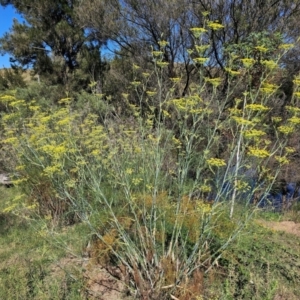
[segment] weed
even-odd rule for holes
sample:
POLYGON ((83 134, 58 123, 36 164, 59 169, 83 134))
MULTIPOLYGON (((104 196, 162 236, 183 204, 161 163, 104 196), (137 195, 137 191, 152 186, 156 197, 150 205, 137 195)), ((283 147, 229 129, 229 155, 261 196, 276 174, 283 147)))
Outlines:
MULTIPOLYGON (((133 65, 133 80, 120 100, 128 115, 125 120, 117 113, 111 115, 108 109, 101 119, 87 109, 77 110, 73 99, 69 97, 61 99, 51 111, 33 101, 26 101, 13 95, 3 95, 0 99, 7 112, 2 116, 3 138, 3 150, 11 155, 11 166, 15 174, 14 183, 23 192, 7 202, 2 211, 37 220, 39 235, 46 240, 54 240, 63 248, 68 248, 63 240, 50 238, 57 228, 81 223, 87 227, 93 239, 90 252, 96 262, 107 268, 115 267, 123 270, 130 292, 143 299, 165 299, 178 296, 184 299, 202 296, 204 278, 220 261, 224 252, 241 233, 253 215, 251 204, 255 193, 264 189, 264 195, 270 191, 282 167, 289 163, 291 151, 287 146, 290 136, 295 133, 300 123, 297 109, 286 109, 286 120, 270 118, 270 103, 279 87, 274 80, 272 72, 285 52, 286 48, 272 49, 272 61, 260 66, 263 70, 258 81, 252 79, 258 65, 268 49, 260 45, 249 52, 249 47, 236 45, 233 50, 241 55, 229 58, 226 94, 221 92, 223 80, 220 76, 205 77, 205 55, 210 33, 223 27, 220 23, 206 22, 203 28, 193 28, 195 50, 189 52, 193 67, 198 71, 199 83, 180 96, 180 77, 167 82, 165 78, 167 64, 159 51, 153 51, 153 68, 149 76, 139 77, 139 66, 133 65), (155 91, 150 87, 149 78, 157 83, 155 91), (243 92, 236 89, 243 86, 243 92)), ((233 274, 227 286, 235 299, 257 296, 256 286, 252 284, 248 270, 242 266, 254 257, 256 243, 251 243, 247 252, 233 252, 227 260, 233 274)), ((46 274, 38 267, 34 267, 22 277, 26 282, 25 296, 36 297, 34 282, 43 282, 46 274)), ((274 283, 270 273, 274 262, 270 258, 260 262, 270 288, 261 296, 271 297, 274 283)), ((65 290, 74 285, 71 277, 67 277, 65 290)), ((295 105, 297 101, 295 94, 291 100, 295 105)), ((167 41, 160 41, 163 46, 167 41)))

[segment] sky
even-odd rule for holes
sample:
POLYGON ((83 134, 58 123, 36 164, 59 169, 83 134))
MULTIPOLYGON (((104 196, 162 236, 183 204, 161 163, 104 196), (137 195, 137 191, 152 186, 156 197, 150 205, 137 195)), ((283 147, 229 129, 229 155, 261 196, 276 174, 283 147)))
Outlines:
MULTIPOLYGON (((22 20, 15 10, 12 6, 8 6, 4 8, 0 5, 0 37, 11 28, 13 23, 13 19, 16 18, 21 22, 22 20)), ((9 56, 10 55, 6 55, 2 56, 0 53, 0 68, 10 67, 9 56)))

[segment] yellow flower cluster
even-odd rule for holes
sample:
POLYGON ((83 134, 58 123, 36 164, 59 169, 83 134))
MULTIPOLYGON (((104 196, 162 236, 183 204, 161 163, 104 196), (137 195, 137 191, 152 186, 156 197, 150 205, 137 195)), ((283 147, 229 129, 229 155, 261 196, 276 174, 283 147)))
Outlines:
POLYGON ((204 80, 209 83, 213 85, 214 87, 218 87, 222 82, 222 78, 211 78, 205 77, 204 80))
POLYGON ((237 180, 235 183, 235 187, 238 191, 245 192, 250 190, 250 188, 249 183, 243 180, 237 180))
POLYGON ((286 44, 281 44, 279 47, 279 49, 288 50, 292 49, 294 46, 294 44, 288 43, 286 44))
POLYGON ((133 64, 133 69, 135 70, 139 70, 140 68, 141 67, 135 64, 133 64))
POLYGON ((155 57, 158 57, 164 54, 163 53, 162 51, 152 51, 152 55, 155 57))
POLYGON ((219 167, 226 166, 226 163, 224 159, 215 158, 211 158, 207 160, 208 165, 212 167, 219 167))
POLYGON ((103 131, 103 127, 97 124, 97 115, 88 115, 83 121, 78 114, 71 111, 69 106, 71 102, 70 98, 61 99, 60 103, 68 106, 50 112, 51 114, 44 112, 42 108, 31 102, 24 105, 24 101, 19 101, 11 97, 6 98, 10 100, 10 109, 14 111, 19 109, 20 105, 24 106, 24 110, 26 118, 20 115, 18 123, 9 117, 15 112, 6 115, 9 116, 3 119, 6 129, 6 137, 5 142, 15 148, 17 152, 19 161, 17 167, 24 174, 33 168, 37 168, 42 176, 50 177, 59 175, 68 170, 75 170, 79 160, 75 157, 84 155, 100 159, 103 150, 105 150, 106 136, 103 131), (21 134, 15 135, 17 129, 21 134), (74 125, 81 123, 81 125, 74 125))
POLYGON ((253 122, 245 118, 237 116, 232 116, 232 119, 237 123, 240 125, 253 125, 253 122))
POLYGON ((294 114, 296 114, 300 113, 300 108, 295 106, 286 106, 285 109, 294 114))
POLYGON ((131 84, 132 86, 137 87, 141 85, 141 82, 139 81, 132 81, 131 84))
POLYGON ((209 59, 205 57, 195 57, 197 58, 193 58, 193 59, 196 63, 203 64, 209 59))
POLYGON ((225 68, 226 71, 232 76, 236 76, 242 74, 240 73, 242 72, 233 70, 230 68, 225 68))
POLYGON ((221 24, 217 22, 210 21, 207 26, 213 30, 214 30, 216 31, 221 29, 224 28, 224 25, 221 24))
POLYGON ((166 67, 170 64, 168 62, 158 61, 156 62, 157 66, 158 66, 162 68, 166 67))
POLYGON ((67 152, 66 143, 64 142, 60 144, 53 143, 55 144, 47 144, 42 146, 37 150, 41 150, 46 154, 47 154, 57 160, 64 155, 67 152))
POLYGON ((285 152, 288 154, 295 153, 296 151, 297 150, 293 147, 287 147, 289 146, 285 147, 285 152))
POLYGON ((212 208, 210 204, 203 202, 205 201, 198 200, 196 204, 196 210, 202 213, 203 214, 205 214, 211 212, 212 208))
POLYGON ((298 91, 296 92, 294 92, 293 95, 298 98, 300 98, 300 92, 298 91))
POLYGON ((259 52, 266 53, 268 50, 269 49, 263 46, 256 46, 255 49, 259 51, 259 52))
POLYGON ((300 124, 300 118, 296 116, 292 116, 292 117, 288 119, 289 122, 293 124, 300 124))
POLYGON ((275 156, 275 158, 281 165, 288 164, 289 164, 290 161, 289 161, 287 157, 281 156, 275 156))
POLYGON ((283 125, 278 127, 278 131, 282 133, 287 135, 288 134, 293 133, 295 129, 293 126, 289 125, 283 125))
POLYGON ((182 146, 182 145, 181 141, 174 136, 172 138, 172 142, 173 142, 175 147, 177 148, 181 148, 182 146))
POLYGON ((255 60, 251 58, 243 58, 245 59, 241 59, 241 61, 246 68, 250 68, 255 62, 255 60))
POLYGON ((203 101, 202 100, 199 96, 195 95, 195 96, 186 97, 177 99, 174 99, 170 100, 170 104, 171 102, 179 111, 187 113, 198 114, 203 113, 204 109, 201 104, 202 104, 203 101))
POLYGON ((211 192, 212 188, 211 186, 207 184, 204 184, 200 186, 199 189, 200 191, 204 193, 208 193, 211 192))
POLYGON ((202 34, 207 32, 207 29, 200 27, 193 27, 195 28, 190 28, 190 30, 194 35, 196 38, 199 38, 202 34))
POLYGON ((265 132, 261 130, 252 129, 250 130, 245 130, 243 133, 246 138, 254 138, 261 137, 266 134, 265 132))
POLYGON ((202 53, 206 51, 210 46, 211 45, 195 45, 195 48, 198 53, 202 53))
POLYGON ((278 67, 278 66, 277 62, 276 62, 272 60, 262 60, 262 64, 266 66, 269 70, 272 70, 278 67))
POLYGON ((300 85, 300 77, 298 76, 296 76, 293 81, 294 84, 296 85, 300 85))
POLYGON ((270 109, 264 105, 260 104, 247 104, 246 106, 246 110, 247 109, 254 111, 266 111, 270 109))
POLYGON ((146 94, 150 97, 152 97, 156 95, 158 93, 154 91, 146 91, 146 94))
POLYGON ((260 89, 263 93, 267 94, 271 94, 275 92, 276 92, 279 87, 277 85, 268 83, 264 83, 260 89))
POLYGON ((282 121, 282 118, 280 117, 273 117, 271 118, 274 123, 278 123, 282 121))
POLYGON ((248 153, 251 157, 252 156, 259 158, 266 158, 271 156, 270 152, 269 152, 265 149, 260 149, 256 147, 251 147, 251 145, 248 149, 248 153))
POLYGON ((159 47, 166 47, 168 44, 168 42, 164 40, 162 40, 157 43, 161 46, 159 47))

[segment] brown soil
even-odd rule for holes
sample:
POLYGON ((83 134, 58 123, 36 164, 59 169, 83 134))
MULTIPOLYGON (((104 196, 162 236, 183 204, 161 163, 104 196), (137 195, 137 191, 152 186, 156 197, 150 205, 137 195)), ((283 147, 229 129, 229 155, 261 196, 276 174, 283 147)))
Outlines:
POLYGON ((87 268, 83 276, 86 278, 88 292, 89 294, 89 299, 94 299, 107 300, 105 299, 115 300, 126 299, 124 293, 125 288, 124 283, 117 279, 109 273, 106 269, 101 267, 100 265, 89 266, 87 264, 87 268))
POLYGON ((276 231, 282 231, 291 234, 293 234, 300 237, 300 223, 296 223, 292 221, 284 221, 280 222, 270 221, 260 220, 257 222, 261 225, 276 231))
POLYGON ((84 294, 90 299, 99 300, 120 300, 131 299, 126 297, 124 292, 125 288, 124 283, 123 283, 115 277, 110 274, 106 269, 97 264, 93 264, 89 258, 84 258, 68 257, 62 259, 57 263, 52 265, 51 271, 52 275, 58 276, 62 277, 65 272, 73 273, 76 269, 79 273, 83 272, 83 276, 86 282, 84 294), (73 272, 69 271, 73 270, 73 272))

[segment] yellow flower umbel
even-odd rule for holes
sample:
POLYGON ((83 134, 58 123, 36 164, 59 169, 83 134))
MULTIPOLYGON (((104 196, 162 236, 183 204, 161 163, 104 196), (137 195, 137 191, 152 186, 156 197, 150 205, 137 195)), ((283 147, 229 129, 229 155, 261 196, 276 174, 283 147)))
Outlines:
POLYGON ((193 59, 196 63, 203 64, 208 60, 208 58, 202 57, 196 57, 198 58, 193 58, 193 59))
POLYGON ((265 149, 261 149, 254 147, 249 147, 248 149, 248 153, 251 157, 252 156, 259 158, 266 158, 270 157, 271 154, 265 149))
POLYGON ((237 180, 235 183, 235 187, 238 191, 245 192, 249 191, 251 187, 249 185, 246 181, 241 180, 237 180))
POLYGON ((242 125, 253 125, 253 122, 249 120, 242 117, 236 116, 232 116, 232 118, 237 124, 242 125))
POLYGON ((296 116, 294 116, 290 118, 287 120, 291 123, 297 125, 295 124, 299 125, 300 123, 300 118, 296 116))
POLYGON ((299 113, 300 113, 300 108, 299 107, 289 106, 284 107, 290 112, 294 114, 299 113))
POLYGON ((287 135, 288 134, 293 133, 295 129, 293 126, 289 125, 283 125, 279 127, 278 126, 278 131, 282 133, 287 135))
POLYGON ((219 167, 226 166, 226 163, 224 159, 215 158, 211 158, 207 160, 208 165, 212 167, 219 167))
POLYGON ((260 130, 253 129, 251 130, 245 130, 243 133, 246 138, 256 138, 264 136, 266 133, 264 131, 260 130))
POLYGON ((193 27, 195 28, 190 28, 190 30, 194 35, 196 38, 199 38, 202 34, 207 32, 207 29, 200 27, 193 27))
POLYGON ((292 43, 288 44, 281 44, 279 47, 279 49, 288 50, 292 49, 294 46, 294 44, 290 44, 292 43))
POLYGON ((289 164, 290 161, 289 161, 287 157, 283 156, 275 156, 275 158, 281 165, 288 164, 289 164))
POLYGON ((167 62, 157 61, 156 63, 159 67, 163 68, 168 66, 170 64, 167 62))
POLYGON ((195 45, 195 48, 198 53, 202 53, 206 51, 210 46, 211 45, 204 45, 198 46, 200 45, 195 45))
POLYGON ((266 53, 268 50, 266 47, 262 46, 256 46, 255 49, 262 53, 266 53))
POLYGON ((225 70, 230 74, 228 75, 235 76, 242 74, 238 71, 233 70, 230 68, 225 68, 225 70))
POLYGON ((152 51, 152 55, 155 57, 159 57, 163 55, 163 52, 161 51, 152 51))
POLYGON ((272 70, 278 67, 278 66, 277 62, 276 62, 272 60, 263 60, 262 63, 264 65, 270 70, 272 70))
POLYGON ((177 110, 186 113, 191 113, 195 114, 202 113, 204 108, 200 107, 202 100, 199 96, 189 96, 191 97, 187 97, 176 99, 170 100, 171 103, 175 106, 177 110))
POLYGON ((294 92, 293 94, 296 98, 300 98, 300 92, 294 92))
POLYGON ((159 41, 158 43, 160 47, 166 47, 168 44, 168 42, 164 40, 159 41))
POLYGON ((274 123, 278 123, 282 121, 282 118, 280 117, 272 117, 271 119, 274 123))
POLYGON ((222 82, 222 78, 209 78, 205 77, 205 79, 204 77, 205 81, 210 83, 215 87, 219 86, 222 82))
POLYGON ((300 85, 300 77, 298 76, 294 78, 293 83, 296 85, 300 85))
POLYGON ((264 83, 260 89, 263 93, 268 94, 272 94, 277 91, 277 90, 279 87, 277 85, 268 83, 264 83))
POLYGON ((297 150, 293 147, 287 147, 289 146, 285 147, 285 152, 288 154, 295 153, 296 151, 297 150))
POLYGON ((139 81, 132 81, 131 84, 132 86, 137 87, 142 83, 139 81))
POLYGON ((158 93, 154 91, 146 91, 146 94, 150 97, 152 97, 156 95, 158 93))
POLYGON ((205 183, 199 187, 199 190, 204 193, 208 193, 211 192, 212 188, 211 186, 205 183))
POLYGON ((216 31, 221 29, 224 28, 224 25, 221 24, 217 22, 213 22, 212 21, 208 22, 208 27, 211 28, 211 29, 216 31))
POLYGON ((251 58, 243 58, 245 59, 241 59, 241 61, 246 68, 248 68, 252 67, 252 66, 255 62, 255 60, 251 58))
POLYGON ((246 109, 248 109, 254 111, 265 111, 269 110, 269 108, 261 104, 248 104, 246 105, 246 109))

